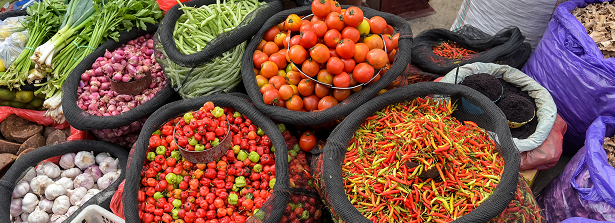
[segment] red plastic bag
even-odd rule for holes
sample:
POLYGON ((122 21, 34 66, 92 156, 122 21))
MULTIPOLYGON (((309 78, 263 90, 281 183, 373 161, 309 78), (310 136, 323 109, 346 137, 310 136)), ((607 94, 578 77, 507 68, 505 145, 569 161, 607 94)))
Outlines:
POLYGON ((26 109, 15 108, 7 106, 0 106, 0 122, 12 114, 14 114, 29 121, 38 123, 39 124, 47 126, 52 125, 57 129, 63 129, 69 126, 68 121, 60 124, 54 122, 52 118, 48 116, 44 116, 45 111, 37 111, 26 109))
MULTIPOLYGON (((177 0, 157 0, 157 2, 159 6, 159 8, 166 12, 170 9, 175 5, 178 4, 177 0)), ((183 3, 191 0, 179 0, 183 3)))
POLYGON ((119 185, 117 190, 113 196, 111 201, 110 204, 110 208, 114 214, 122 218, 123 219, 125 219, 123 209, 122 199, 124 184, 125 184, 125 180, 124 179, 120 185, 119 185))
POLYGON ((563 147, 563 137, 567 129, 567 124, 558 114, 555 122, 551 131, 545 141, 540 146, 533 150, 524 152, 521 153, 521 163, 520 170, 528 170, 532 169, 541 170, 547 169, 554 166, 557 162, 562 154, 563 147))

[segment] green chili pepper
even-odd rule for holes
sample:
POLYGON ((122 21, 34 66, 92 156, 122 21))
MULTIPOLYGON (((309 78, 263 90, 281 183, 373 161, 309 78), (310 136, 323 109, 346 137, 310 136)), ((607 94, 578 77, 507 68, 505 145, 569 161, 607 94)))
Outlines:
POLYGON ((256 163, 257 162, 260 160, 260 155, 254 151, 253 151, 248 155, 248 159, 252 162, 256 163))
POLYGON ((257 135, 262 136, 265 134, 263 130, 260 128, 258 128, 257 131, 257 135))
POLYGON ((215 138, 211 143, 212 147, 215 146, 216 146, 220 143, 219 138, 215 138))
POLYGON ((158 130, 154 132, 153 135, 160 135, 161 134, 161 130, 158 130))
POLYGON ((301 149, 299 145, 298 144, 294 144, 296 145, 293 145, 293 147, 292 151, 299 152, 301 149))
POLYGON ((305 220, 309 219, 310 215, 310 214, 308 210, 304 210, 301 215, 300 218, 300 220, 305 220))
POLYGON ((248 158, 248 153, 246 151, 242 150, 237 154, 237 159, 240 161, 242 161, 248 158))
POLYGON ((182 175, 176 175, 176 178, 175 183, 178 184, 182 182, 184 178, 182 175))
POLYGON ((292 210, 294 211, 296 209, 297 205, 293 203, 289 203, 289 205, 290 205, 292 210))
POLYGON ((233 205, 237 204, 238 200, 239 199, 237 194, 229 194, 228 197, 228 203, 232 205, 233 205))
POLYGON ((150 161, 154 161, 156 156, 156 153, 154 152, 150 152, 148 153, 146 158, 150 161))
POLYGON ((274 178, 270 180, 269 184, 270 188, 273 188, 276 182, 276 178, 274 178))
POLYGON ((246 196, 247 199, 253 199, 254 197, 255 196, 251 193, 247 193, 246 196))
POLYGON ((192 118, 193 120, 193 116, 192 113, 188 112, 189 113, 185 113, 184 116, 184 121, 189 124, 191 120, 192 118))
POLYGON ((161 192, 155 192, 155 194, 153 196, 155 200, 159 200, 157 199, 164 197, 161 192))
POLYGON ((280 131, 281 132, 285 132, 286 130, 286 129, 285 125, 281 123, 282 124, 277 124, 277 126, 280 131))
POLYGON ((236 117, 241 117, 242 116, 239 112, 235 111, 233 115, 233 117, 238 118, 236 117))
POLYGON ((171 157, 177 159, 175 160, 179 160, 183 157, 181 157, 181 153, 178 151, 172 151, 171 153, 171 157))
POLYGON ((296 157, 297 156, 297 152, 293 150, 289 151, 289 153, 292 157, 296 157))
POLYGON ((271 152, 275 152, 275 149, 273 145, 271 148, 271 152))
POLYGON ((261 172, 263 168, 262 165, 258 164, 255 164, 253 168, 253 171, 257 173, 261 172))
POLYGON ((178 214, 179 210, 175 208, 173 209, 172 210, 172 218, 176 220, 179 219, 178 214))
POLYGON ((288 162, 289 164, 292 160, 292 157, 289 153, 288 155, 288 162))
POLYGON ((175 199, 172 203, 173 206, 177 208, 179 208, 182 204, 181 200, 179 199, 175 199))
POLYGON ((224 110, 221 108, 216 106, 211 112, 214 117, 218 118, 222 116, 223 114, 224 116, 224 110))
POLYGON ((236 186, 236 184, 233 184, 232 190, 236 192, 239 191, 239 187, 236 186))
POLYGON ((176 176, 174 173, 168 173, 165 177, 165 181, 166 179, 167 183, 171 184, 175 184, 176 176))
POLYGON ((195 147, 195 151, 201 151, 205 150, 205 146, 201 144, 197 144, 195 147))
POLYGON ((158 146, 156 149, 156 154, 159 155, 165 155, 166 153, 166 148, 163 146, 158 146))
POLYGON ((190 138, 189 143, 190 145, 194 146, 198 144, 198 140, 195 139, 194 136, 190 138))
POLYGON ((235 179, 235 185, 238 187, 245 187, 246 185, 246 181, 244 176, 240 176, 236 178, 235 179))

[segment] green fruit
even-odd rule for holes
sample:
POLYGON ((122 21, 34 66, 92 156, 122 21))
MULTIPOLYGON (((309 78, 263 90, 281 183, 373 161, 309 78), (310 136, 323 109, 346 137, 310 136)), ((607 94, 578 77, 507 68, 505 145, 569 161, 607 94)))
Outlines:
POLYGON ((19 102, 8 102, 11 104, 8 104, 12 107, 19 108, 23 108, 27 105, 26 104, 19 102))
POLYGON ((15 92, 12 91, 8 89, 4 88, 2 89, 0 89, 0 99, 4 100, 9 101, 15 98, 15 92))
POLYGON ((34 97, 33 91, 19 91, 16 93, 16 97, 19 102, 24 103, 29 103, 34 97))
POLYGON ((37 97, 42 99, 46 99, 46 94, 42 93, 39 93, 35 95, 37 97))
POLYGON ((39 98, 34 98, 33 100, 28 103, 28 105, 30 105, 34 107, 35 108, 41 107, 43 105, 44 101, 43 99, 39 98))

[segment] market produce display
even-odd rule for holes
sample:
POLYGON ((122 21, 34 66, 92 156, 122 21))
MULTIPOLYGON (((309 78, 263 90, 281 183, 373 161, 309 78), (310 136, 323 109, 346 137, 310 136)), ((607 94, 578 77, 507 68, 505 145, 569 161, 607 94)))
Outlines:
POLYGON ((586 30, 588 35, 593 39, 605 58, 611 58, 615 57, 615 47, 613 44, 615 41, 615 34, 613 34, 614 27, 611 24, 615 21, 615 17, 613 17, 613 13, 615 10, 615 5, 611 2, 605 1, 603 2, 590 4, 582 8, 575 8, 571 13, 578 21, 582 23, 586 30))
POLYGON ((45 98, 45 94, 39 94, 35 95, 34 91, 20 90, 16 89, 0 88, 0 106, 8 106, 18 108, 22 108, 36 110, 45 110, 43 105, 45 98))
POLYGON ((208 220, 216 219, 221 222, 244 222, 260 208, 269 197, 276 181, 275 160, 269 137, 252 124, 251 120, 230 108, 217 107, 211 102, 207 102, 196 113, 187 113, 168 122, 150 137, 146 163, 141 173, 141 183, 138 197, 141 222, 182 220, 186 222, 204 222, 208 220), (178 146, 183 146, 197 150, 205 149, 214 145, 224 128, 230 129, 233 147, 228 149, 227 153, 217 161, 199 164, 183 161, 178 146))
POLYGON ((59 162, 59 166, 51 162, 44 162, 25 174, 16 185, 13 191, 10 212, 13 222, 30 222, 34 223, 61 222, 65 220, 90 199, 113 183, 120 175, 119 160, 106 153, 100 153, 95 156, 93 152, 83 151, 76 153, 69 153, 62 156, 59 162))
MULTIPOLYGON (((45 126, 28 121, 13 114, 9 116, 0 123, 0 131, 3 137, 0 141, 0 152, 14 155, 16 158, 34 149, 47 145, 52 145, 62 143, 67 141, 67 138, 70 134, 70 129, 62 130, 58 130, 51 126, 45 126)), ((7 165, 11 163, 9 162, 4 164, 7 165)))
POLYGON ((466 49, 462 47, 458 44, 453 42, 447 41, 448 42, 444 42, 437 46, 433 46, 433 52, 438 56, 456 60, 466 60, 472 58, 471 54, 472 55, 478 53, 475 51, 466 49))

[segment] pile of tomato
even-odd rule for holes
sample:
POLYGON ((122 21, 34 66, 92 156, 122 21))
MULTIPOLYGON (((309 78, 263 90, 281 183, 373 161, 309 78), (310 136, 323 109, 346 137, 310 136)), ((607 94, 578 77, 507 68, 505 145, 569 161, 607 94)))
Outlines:
POLYGON ((337 1, 325 0, 314 0, 311 7, 313 15, 310 20, 303 20, 296 14, 289 15, 285 21, 269 29, 265 34, 253 56, 256 79, 265 103, 282 107, 295 111, 314 111, 323 110, 335 105, 349 97, 352 93, 360 91, 363 86, 350 89, 334 89, 327 85, 343 88, 353 87, 360 84, 377 82, 386 73, 394 59, 397 49, 399 34, 393 35, 394 30, 381 16, 374 16, 368 20, 364 18, 362 10, 357 7, 342 9, 337 1), (304 74, 319 81, 324 85, 307 78, 304 74), (299 72, 299 67, 303 73, 299 72))
POLYGON ((276 180, 275 164, 272 143, 268 136, 249 119, 230 108, 215 107, 213 103, 208 102, 197 111, 171 120, 150 136, 146 162, 141 173, 141 185, 138 193, 139 209, 139 216, 142 222, 157 222, 216 223, 244 222, 258 210, 269 197, 276 180), (207 140, 209 122, 201 121, 209 119, 223 121, 217 124, 213 121, 217 128, 223 128, 220 123, 228 122, 233 146, 228 150, 226 155, 214 162, 194 164, 183 159, 173 138, 173 130, 180 131, 184 137, 193 134, 190 138, 195 140, 196 144, 188 142, 187 147, 199 145, 212 145, 213 140, 207 140), (201 136, 201 140, 196 140, 197 134, 201 136), (201 128, 207 129, 201 132, 201 128))

